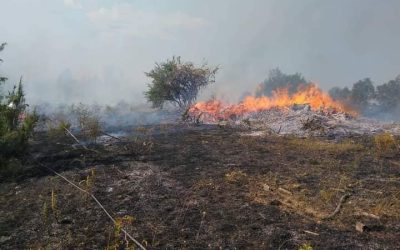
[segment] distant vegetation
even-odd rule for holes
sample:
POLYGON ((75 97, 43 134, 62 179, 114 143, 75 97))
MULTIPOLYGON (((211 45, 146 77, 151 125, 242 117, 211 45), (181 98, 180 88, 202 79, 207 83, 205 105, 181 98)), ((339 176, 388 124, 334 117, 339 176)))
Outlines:
POLYGON ((390 118, 399 119, 400 115, 400 76, 397 76, 396 78, 380 85, 375 86, 371 79, 367 78, 354 83, 351 89, 347 87, 343 88, 335 87, 329 91, 330 95, 335 99, 349 104, 355 107, 363 114, 367 116, 372 116, 380 118, 390 118))
POLYGON ((304 86, 312 84, 306 80, 300 73, 288 74, 283 73, 279 68, 275 68, 270 71, 267 79, 262 82, 256 92, 256 96, 270 96, 274 90, 282 88, 288 88, 289 94, 296 92, 300 86, 304 86))
MULTIPOLYGON (((38 120, 36 113, 28 113, 26 109, 28 105, 25 102, 22 80, 19 84, 14 86, 13 89, 6 94, 0 88, 0 170, 8 166, 8 161, 16 157, 17 157, 24 152, 28 144, 28 141, 38 120)), ((0 76, 0 84, 4 84, 7 78, 3 76, 0 76)), ((0 51, 2 51, 6 45, 4 42, 0 47, 0 51)))
POLYGON ((175 105, 181 110, 187 109, 196 99, 200 89, 207 86, 211 83, 215 82, 215 76, 218 70, 218 67, 209 67, 206 63, 200 66, 196 66, 191 62, 183 62, 180 57, 173 57, 172 60, 167 60, 166 62, 156 63, 155 67, 145 75, 153 80, 148 86, 150 88, 145 93, 146 99, 152 104, 154 108, 163 108, 165 103, 169 103, 175 105))

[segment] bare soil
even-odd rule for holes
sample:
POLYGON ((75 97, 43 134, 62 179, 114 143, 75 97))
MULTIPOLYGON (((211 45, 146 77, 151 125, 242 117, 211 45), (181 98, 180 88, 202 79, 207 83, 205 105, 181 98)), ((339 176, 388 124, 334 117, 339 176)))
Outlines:
POLYGON ((248 130, 218 126, 187 127, 173 124, 139 128, 125 128, 130 135, 121 141, 113 139, 97 144, 90 144, 87 151, 75 144, 71 138, 50 138, 44 133, 36 134, 29 151, 23 159, 23 167, 11 176, 2 175, 0 186, 0 249, 128 249, 134 243, 125 241, 125 237, 92 199, 49 171, 46 167, 53 169, 95 196, 111 214, 140 242, 149 249, 296 249, 309 243, 314 249, 400 249, 397 242, 400 238, 400 153, 398 149, 377 153, 371 137, 365 136, 345 139, 339 142, 322 138, 300 138, 285 136, 255 134, 248 130), (344 195, 348 195, 337 213, 332 215, 344 195), (356 230, 357 222, 366 225, 361 232, 356 230))

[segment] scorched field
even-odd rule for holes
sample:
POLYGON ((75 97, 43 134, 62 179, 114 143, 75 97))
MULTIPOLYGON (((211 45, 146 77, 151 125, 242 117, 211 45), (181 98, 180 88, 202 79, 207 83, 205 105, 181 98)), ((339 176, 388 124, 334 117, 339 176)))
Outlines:
POLYGON ((255 130, 251 126, 174 124, 122 128, 123 136, 113 136, 112 131, 95 144, 78 145, 72 136, 52 137, 42 131, 34 134, 29 151, 24 157, 24 167, 14 176, 4 176, 0 185, 0 237, 2 249, 126 249, 142 247, 148 249, 307 249, 311 246, 315 249, 397 249, 400 236, 400 165, 399 138, 386 133, 342 136, 338 139, 322 136, 302 137, 255 130))

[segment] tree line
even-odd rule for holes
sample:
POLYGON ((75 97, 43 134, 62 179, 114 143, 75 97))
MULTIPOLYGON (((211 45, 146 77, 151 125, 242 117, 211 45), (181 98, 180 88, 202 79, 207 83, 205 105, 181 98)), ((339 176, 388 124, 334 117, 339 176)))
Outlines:
MULTIPOLYGON (((380 85, 375 85, 369 77, 358 81, 353 84, 352 87, 334 87, 330 89, 328 93, 332 98, 358 110, 363 116, 371 116, 383 118, 386 117, 392 117, 400 114, 400 75, 394 79, 380 85)), ((257 97, 263 95, 270 96, 275 89, 282 88, 288 88, 289 93, 293 93, 301 86, 312 84, 310 81, 306 80, 304 76, 300 73, 288 74, 284 73, 278 68, 277 68, 270 71, 269 75, 259 86, 256 92, 257 97)))
POLYGON ((363 115, 370 116, 379 116, 383 117, 388 115, 393 116, 400 114, 400 75, 394 79, 376 86, 369 77, 361 80, 360 80, 353 84, 352 88, 345 87, 343 88, 335 87, 329 90, 329 94, 336 100, 348 103, 359 110, 363 115))

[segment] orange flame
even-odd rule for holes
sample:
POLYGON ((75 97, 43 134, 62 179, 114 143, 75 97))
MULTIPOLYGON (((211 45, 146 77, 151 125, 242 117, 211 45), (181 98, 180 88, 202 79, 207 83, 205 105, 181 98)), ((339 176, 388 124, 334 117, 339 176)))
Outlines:
POLYGON ((358 115, 355 110, 348 107, 342 103, 334 100, 326 93, 325 93, 314 84, 310 84, 305 87, 301 87, 295 94, 289 94, 288 88, 277 89, 273 93, 271 97, 264 96, 260 97, 248 96, 241 103, 234 105, 225 105, 221 102, 216 100, 205 102, 198 102, 189 109, 189 113, 195 116, 207 115, 216 119, 227 119, 233 116, 240 116, 252 112, 267 110, 273 108, 285 108, 290 107, 295 104, 308 104, 312 110, 332 113, 341 112, 353 115, 358 115))

